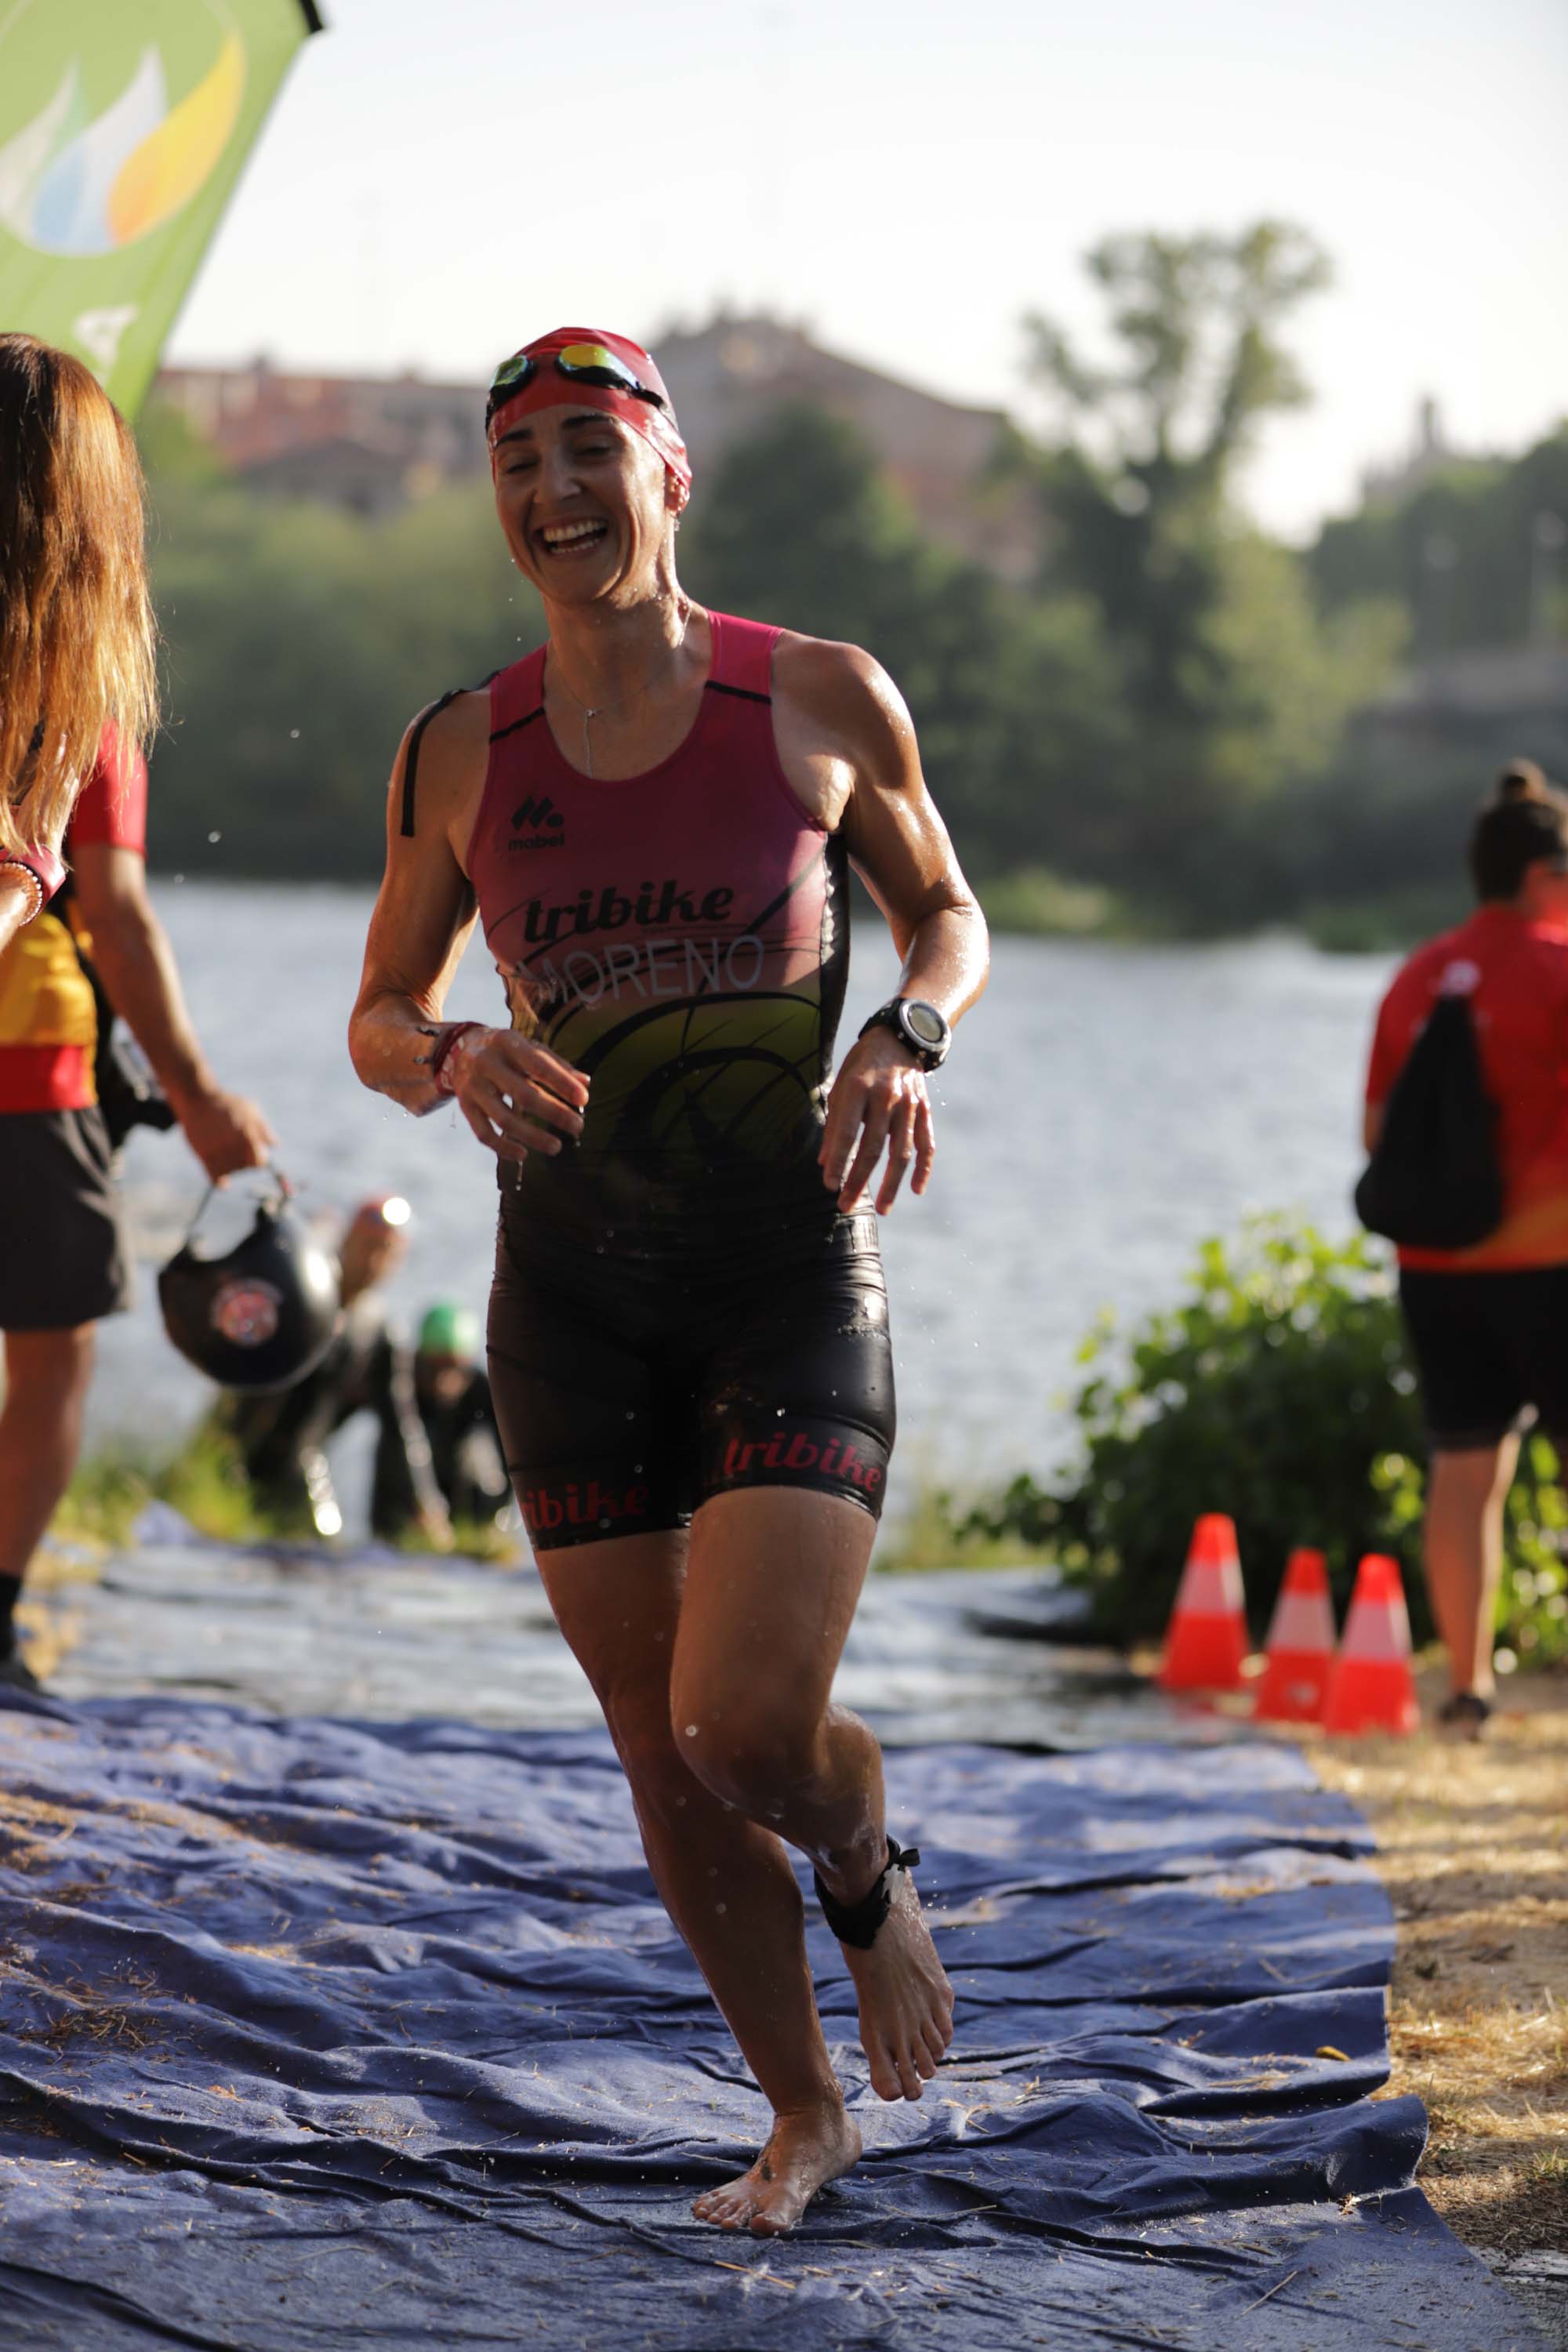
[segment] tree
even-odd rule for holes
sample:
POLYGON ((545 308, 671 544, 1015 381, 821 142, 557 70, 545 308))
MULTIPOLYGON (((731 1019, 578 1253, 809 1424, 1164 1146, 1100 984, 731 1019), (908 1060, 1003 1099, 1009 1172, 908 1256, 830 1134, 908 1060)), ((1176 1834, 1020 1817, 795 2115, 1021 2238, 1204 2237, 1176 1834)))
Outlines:
POLYGON ((1077 872, 1104 862, 1119 822, 1119 782, 1128 764, 1120 680, 1088 600, 1028 594, 927 541, 879 472, 874 453, 852 425, 805 403, 783 407, 753 438, 733 447, 695 505, 681 573, 703 602, 868 648, 886 666, 911 706, 926 772, 966 862, 980 877, 1020 866, 1061 864, 1077 872))
POLYGON ((1232 241, 1206 234, 1181 239, 1152 232, 1108 238, 1087 257, 1087 270, 1107 299, 1115 359, 1100 368, 1081 362, 1064 332, 1038 312, 1025 321, 1033 349, 1028 373, 1067 425, 1066 437, 1042 455, 1037 470, 1047 517, 1047 578, 1090 592, 1133 655, 1132 683, 1141 713, 1156 728, 1200 729, 1229 671, 1205 629, 1223 595, 1224 548, 1238 461, 1250 450, 1265 415, 1306 401, 1306 384, 1278 339, 1280 322, 1300 301, 1327 282, 1328 260, 1303 231, 1263 222, 1232 241))
POLYGON ((1103 365, 1085 362, 1060 327, 1037 312, 1027 319, 1033 381, 1045 391, 1060 438, 1013 453, 1036 481, 1047 527, 1042 586, 1089 594, 1099 608, 1123 669, 1139 744, 1138 850, 1152 891, 1184 914, 1216 915, 1234 894, 1222 851, 1226 827, 1331 751, 1342 716, 1385 667, 1394 634, 1385 615, 1372 640, 1376 658, 1337 660, 1342 646, 1318 640, 1310 602, 1297 592, 1290 559, 1245 525, 1238 515, 1235 476, 1266 417, 1305 402, 1308 390, 1280 333, 1300 302, 1328 283, 1328 259, 1304 230, 1263 221, 1235 238, 1136 234, 1108 238, 1088 257, 1087 270, 1107 302, 1111 356, 1103 365))
POLYGON ((1417 654, 1433 657, 1460 647, 1515 645, 1568 635, 1568 423, 1514 460, 1452 458, 1403 496, 1365 505, 1352 516, 1326 522, 1307 561, 1323 608, 1333 612, 1366 594, 1397 597, 1407 611, 1417 654))
POLYGON ((158 864, 202 874, 371 878, 381 871, 385 782, 403 728, 421 706, 451 686, 479 681, 542 635, 536 599, 516 577, 483 489, 451 488, 379 523, 317 505, 258 500, 232 481, 181 425, 152 408, 142 435, 151 488, 153 580, 165 653, 164 722, 153 758, 150 844, 158 864))

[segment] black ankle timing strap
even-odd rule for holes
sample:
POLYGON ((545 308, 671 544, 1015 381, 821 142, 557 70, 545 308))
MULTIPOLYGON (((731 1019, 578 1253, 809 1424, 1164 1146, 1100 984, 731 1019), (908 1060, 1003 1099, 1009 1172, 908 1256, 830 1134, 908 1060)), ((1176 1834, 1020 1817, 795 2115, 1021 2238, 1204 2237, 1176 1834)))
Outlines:
POLYGON ((900 1868, 908 1870, 919 1865, 921 1858, 918 1848, 900 1849, 889 1833, 888 1840, 889 1862, 866 1895, 854 1904, 841 1904, 828 1892, 819 1874, 814 1874, 816 1892, 826 1924, 838 1940, 859 1948, 870 1948, 892 1904, 892 1890, 888 1883, 893 1871, 900 1868))

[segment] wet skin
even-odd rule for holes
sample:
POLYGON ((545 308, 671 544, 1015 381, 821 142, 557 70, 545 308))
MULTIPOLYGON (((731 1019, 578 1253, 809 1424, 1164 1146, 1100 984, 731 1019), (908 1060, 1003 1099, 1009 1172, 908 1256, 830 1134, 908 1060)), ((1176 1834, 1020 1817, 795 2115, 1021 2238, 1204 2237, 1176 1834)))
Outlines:
MULTIPOLYGON (((822 2033, 805 1945, 805 1908, 785 1843, 805 1853, 840 1901, 856 1902, 868 1891, 887 1859, 880 1749, 866 1727, 828 1696, 868 1563, 874 1528, 867 1513, 834 1496, 763 1488, 721 1495, 698 1510, 690 1532, 618 1538, 542 1555, 542 1575, 562 1629, 595 1686, 631 1787, 645 1850, 662 1900, 692 1951, 776 2118, 762 2158, 738 2180, 695 2200, 698 2219, 767 2235, 792 2228, 813 2194, 856 2162, 859 2146, 822 2033)), ((885 2099, 920 2098, 952 2040, 952 1998, 909 1876, 897 1873, 894 1905, 868 1951, 841 1948, 858 1994, 860 2035, 873 2089, 885 2099)))
MULTIPOLYGON (((887 1861, 880 1749, 863 1723, 830 1701, 831 1684, 869 1559, 874 1522, 839 1496, 764 1486, 720 1496, 699 1510, 689 1531, 625 1538, 541 1554, 540 1566, 558 1622, 595 1686, 626 1773, 648 1862, 664 1905, 692 1951, 774 2116, 763 2154, 740 2179, 695 2200, 696 2217, 727 2230, 775 2235, 793 2227, 818 2189, 853 2166, 861 2147, 825 2044, 805 1952, 804 1906, 786 1845, 807 1856, 840 1902, 864 1897, 887 1861)), ((550 627, 544 718, 564 759, 591 769, 603 781, 641 774, 677 750, 695 722, 713 648, 706 615, 679 590, 673 524, 685 497, 647 443, 619 422, 567 404, 533 414, 495 457, 497 512, 515 564, 542 593, 550 627)), ((985 982, 985 929, 922 782, 910 716, 891 682, 866 653, 785 633, 773 656, 774 736, 785 778, 805 809, 845 843, 888 921, 903 962, 902 993, 932 1001, 955 1021, 985 982)), ((466 857, 487 774, 489 701, 484 693, 459 696, 430 723, 421 748, 416 836, 401 835, 402 753, 389 789, 387 870, 372 924, 350 1043, 363 1082, 421 1111, 438 1100, 427 1076, 431 1030, 475 919, 466 857)), ((824 1184, 844 1206, 891 1210, 906 1176, 917 1194, 931 1181, 935 1140, 925 1080, 900 1041, 880 1027, 849 1047, 834 1079, 820 1157, 824 1184)), ((869 1951, 846 1949, 872 2090, 884 2099, 919 2098, 952 2040, 952 1998, 911 1883, 900 1875, 895 1904, 869 1951)), ((557 1153, 581 1129, 589 1081, 519 1032, 470 1030, 445 1066, 468 1128, 500 1159, 557 1153)))

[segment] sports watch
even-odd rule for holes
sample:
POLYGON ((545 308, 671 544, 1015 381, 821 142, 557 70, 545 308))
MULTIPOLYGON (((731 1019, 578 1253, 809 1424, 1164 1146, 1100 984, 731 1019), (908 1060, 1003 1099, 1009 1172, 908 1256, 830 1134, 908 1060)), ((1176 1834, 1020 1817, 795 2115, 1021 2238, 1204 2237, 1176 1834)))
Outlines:
POLYGON ((914 1054, 921 1068, 928 1073, 939 1068, 947 1056, 952 1038, 951 1024, 937 1007, 923 1000, 895 998, 872 1013, 858 1034, 862 1037, 872 1028, 879 1025, 889 1030, 914 1054))

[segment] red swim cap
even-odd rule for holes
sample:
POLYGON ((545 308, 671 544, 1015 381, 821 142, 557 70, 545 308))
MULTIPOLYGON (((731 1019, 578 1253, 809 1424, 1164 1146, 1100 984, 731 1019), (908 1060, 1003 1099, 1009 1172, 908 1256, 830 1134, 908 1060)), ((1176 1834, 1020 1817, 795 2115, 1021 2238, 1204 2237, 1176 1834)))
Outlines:
POLYGON ((652 358, 631 340, 599 330, 563 328, 540 337, 513 354, 498 369, 487 404, 487 436, 492 456, 501 436, 528 415, 565 401, 599 409, 616 417, 647 440, 687 490, 693 474, 666 388, 652 358))

